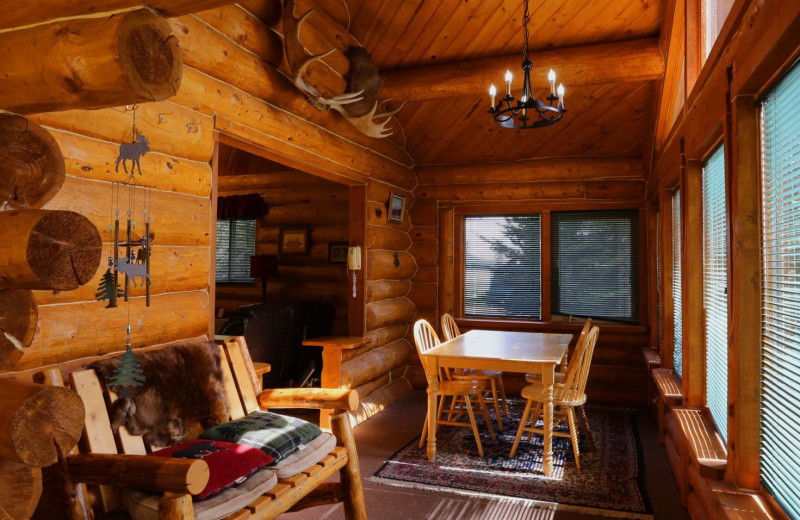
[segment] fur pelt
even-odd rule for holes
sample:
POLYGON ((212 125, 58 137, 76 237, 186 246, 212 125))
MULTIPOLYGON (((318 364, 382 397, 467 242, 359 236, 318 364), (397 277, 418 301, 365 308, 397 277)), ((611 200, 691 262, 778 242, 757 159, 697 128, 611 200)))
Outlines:
MULTIPOLYGON (((199 342, 175 345, 161 350, 137 354, 146 380, 142 386, 132 388, 133 398, 120 398, 111 406, 110 415, 114 432, 121 426, 125 426, 131 434, 143 436, 145 442, 155 446, 168 446, 197 438, 205 429, 228 420, 229 414, 223 386, 219 349, 211 342, 199 342)), ((106 383, 110 380, 119 363, 119 358, 97 361, 92 366, 106 383)), ((117 393, 121 393, 121 388, 111 387, 117 393)))

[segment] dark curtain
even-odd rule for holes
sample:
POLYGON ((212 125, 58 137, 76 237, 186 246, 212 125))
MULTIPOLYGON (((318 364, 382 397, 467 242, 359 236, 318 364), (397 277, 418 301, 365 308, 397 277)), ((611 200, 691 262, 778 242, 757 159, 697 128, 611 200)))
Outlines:
POLYGON ((255 193, 244 195, 238 195, 219 197, 217 204, 217 219, 257 219, 268 214, 268 206, 261 195, 255 193))

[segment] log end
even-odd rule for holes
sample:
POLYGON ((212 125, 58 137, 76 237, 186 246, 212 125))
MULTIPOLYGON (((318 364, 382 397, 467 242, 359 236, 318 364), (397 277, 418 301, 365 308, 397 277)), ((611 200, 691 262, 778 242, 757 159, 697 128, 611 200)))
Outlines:
POLYGON ((17 413, 12 426, 14 450, 17 456, 25 464, 35 467, 44 467, 56 463, 58 459, 56 443, 65 455, 76 446, 80 438, 85 421, 83 400, 73 391, 63 387, 44 387, 26 400, 17 413))
POLYGON ((118 46, 121 65, 127 77, 129 83, 141 100, 160 101, 174 96, 179 90, 182 77, 182 61, 179 43, 167 21, 156 13, 148 9, 142 9, 126 14, 119 28, 118 46))
POLYGON ((42 473, 40 469, 9 461, 0 459, 0 518, 6 519, 21 520, 31 518, 37 506, 42 493, 42 473))
POLYGON ((27 290, 0 290, 0 372, 12 370, 27 348, 31 345, 35 334, 38 320, 38 308, 32 292, 27 290))
POLYGON ((42 127, 21 116, 8 114, 0 114, 0 209, 39 208, 51 199, 62 186, 65 176, 64 160, 60 148, 50 133, 42 127))
POLYGON ((56 290, 73 290, 91 280, 100 265, 102 253, 102 243, 99 231, 89 219, 78 213, 67 211, 52 211, 46 213, 35 225, 28 244, 27 254, 28 264, 45 288, 56 290))

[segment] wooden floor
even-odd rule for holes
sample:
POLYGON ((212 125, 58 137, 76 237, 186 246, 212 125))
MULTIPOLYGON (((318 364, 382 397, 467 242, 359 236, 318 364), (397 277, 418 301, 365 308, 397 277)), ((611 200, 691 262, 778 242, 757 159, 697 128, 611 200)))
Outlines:
MULTIPOLYGON (((577 520, 608 519, 608 517, 592 516, 566 512, 555 512, 533 509, 492 500, 468 498, 449 494, 385 486, 365 481, 365 497, 369 518, 376 520, 577 520)), ((425 394, 420 391, 413 391, 381 413, 357 427, 355 433, 361 466, 362 476, 366 479, 377 471, 384 461, 419 434, 425 412, 425 394)), ((688 512, 680 506, 678 489, 670 470, 663 447, 659 444, 655 421, 649 412, 643 411, 637 416, 637 429, 640 435, 643 452, 646 490, 655 513, 655 520, 689 520, 688 512)), ((340 520, 344 518, 342 506, 326 506, 285 515, 286 520, 340 520)))

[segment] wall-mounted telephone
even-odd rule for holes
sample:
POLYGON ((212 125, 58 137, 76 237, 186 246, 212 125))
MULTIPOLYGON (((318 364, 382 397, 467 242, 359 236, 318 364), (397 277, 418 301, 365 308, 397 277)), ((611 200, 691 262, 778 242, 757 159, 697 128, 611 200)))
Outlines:
POLYGON ((361 250, 360 246, 348 247, 348 269, 352 272, 353 288, 352 297, 357 299, 357 276, 356 271, 361 270, 362 266, 361 255, 361 250))
POLYGON ((348 247, 348 269, 353 271, 360 270, 362 265, 361 260, 361 250, 360 246, 348 247))

